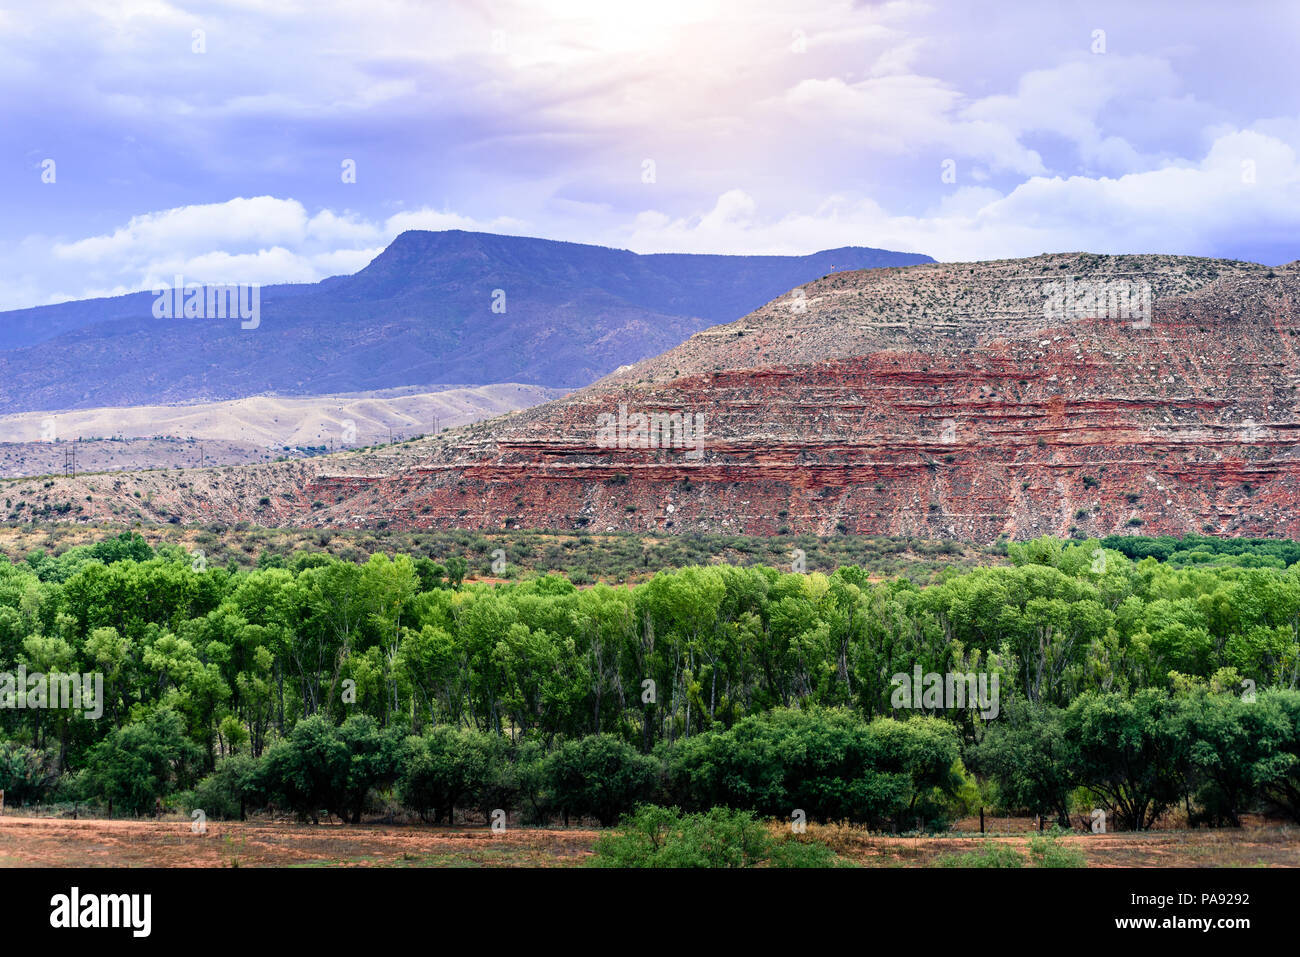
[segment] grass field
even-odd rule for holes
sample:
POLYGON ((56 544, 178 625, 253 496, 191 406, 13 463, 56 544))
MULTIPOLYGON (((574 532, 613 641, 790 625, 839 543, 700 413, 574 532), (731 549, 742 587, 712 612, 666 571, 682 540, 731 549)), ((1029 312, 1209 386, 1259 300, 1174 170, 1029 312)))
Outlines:
MULTIPOLYGON (((0 819, 0 867, 102 866, 107 867, 305 867, 328 866, 395 867, 560 867, 580 865, 591 855, 598 829, 511 827, 497 834, 485 826, 302 825, 284 822, 209 822, 205 833, 192 833, 190 821, 78 820, 7 815, 0 819)), ((1205 830, 1159 830, 1145 833, 1067 834, 1058 839, 1062 846, 1082 853, 1088 867, 1300 867, 1300 828, 1254 824, 1239 829, 1205 830)), ((910 837, 876 835, 850 827, 809 825, 807 834, 862 867, 924 867, 965 862, 996 844, 1012 849, 1028 864, 1033 822, 1025 819, 990 821, 988 836, 959 831, 953 835, 910 837)), ((974 821, 961 821, 957 827, 979 826, 974 821)))

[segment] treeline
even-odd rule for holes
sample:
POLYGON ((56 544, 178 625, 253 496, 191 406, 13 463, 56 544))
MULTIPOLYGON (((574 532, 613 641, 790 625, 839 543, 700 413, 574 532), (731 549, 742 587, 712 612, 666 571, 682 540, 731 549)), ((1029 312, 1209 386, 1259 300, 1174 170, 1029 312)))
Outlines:
MULTIPOLYGON (((1132 696, 1086 692, 1064 709, 1024 704, 990 726, 980 742, 962 742, 953 723, 930 717, 864 719, 848 709, 777 709, 743 718, 732 727, 660 744, 648 755, 609 733, 570 738, 553 745, 440 724, 416 735, 356 714, 336 726, 320 714, 304 719, 259 757, 239 752, 220 759, 214 772, 200 778, 199 748, 186 739, 178 716, 164 708, 93 748, 87 770, 67 784, 130 814, 150 814, 163 794, 172 791, 169 806, 227 820, 269 808, 318 822, 323 812, 357 824, 365 812, 408 812, 434 824, 469 819, 530 824, 587 821, 609 827, 642 805, 659 804, 701 813, 722 807, 783 820, 848 821, 891 832, 937 830, 989 803, 1053 817, 1065 828, 1102 810, 1111 829, 1145 829, 1172 807, 1186 806, 1189 825, 1239 825, 1242 814, 1260 808, 1281 812, 1300 824, 1300 691, 1269 691, 1252 700, 1201 689, 1174 695, 1147 688, 1132 696)), ((20 772, 39 761, 39 753, 20 745, 0 745, 0 774, 11 774, 17 801, 36 799, 41 785, 20 772)))
POLYGON ((1188 825, 1239 826, 1244 812, 1260 809, 1281 813, 1300 824, 1300 690, 1274 690, 1244 697, 1198 688, 1171 694, 1149 687, 1132 695, 1085 693, 1065 708, 1023 703, 991 724, 981 741, 967 748, 967 764, 996 783, 999 803, 1052 817, 1068 828, 1072 810, 1104 809, 1111 825, 1126 830, 1147 829, 1170 808, 1185 807, 1188 825))
MULTIPOLYGON (((557 755, 592 739, 656 763, 658 796, 686 808, 699 799, 785 815, 813 800, 722 794, 702 771, 681 791, 686 757, 771 715, 831 708, 880 735, 919 735, 931 716, 954 743, 949 769, 961 759, 1000 786, 1017 808, 1056 812, 1055 791, 1029 789, 986 749, 1032 719, 1077 745, 1075 719, 1096 702, 1238 700, 1300 685, 1300 572, 1289 568, 1187 567, 1137 560, 1097 543, 1045 539, 1007 547, 1011 565, 953 572, 925 589, 905 580, 876 581, 861 568, 846 565, 830 575, 722 565, 667 571, 636 587, 579 587, 555 574, 495 586, 464 582, 466 559, 375 555, 360 565, 305 551, 253 571, 219 567, 173 545, 154 549, 130 534, 93 545, 0 565, 0 671, 99 673, 104 677, 101 719, 48 709, 1 709, 0 787, 33 800, 69 793, 139 813, 166 795, 216 785, 212 776, 255 774, 233 791, 246 805, 303 808, 322 799, 294 797, 283 785, 296 734, 321 733, 320 749, 349 754, 348 768, 378 767, 365 792, 391 790, 418 813, 440 815, 408 773, 445 734, 493 742, 483 765, 501 769, 492 806, 602 818, 563 799, 557 755), (925 697, 920 708, 896 707, 894 675, 975 673, 998 678, 999 716, 925 697)), ((1178 757, 1172 790, 1218 824, 1260 799, 1284 804, 1286 789, 1252 787, 1223 814, 1211 808, 1200 765, 1178 757)), ((876 804, 847 802, 844 817, 901 828, 892 789, 871 778, 876 804)), ((1069 751, 1060 787, 1126 795, 1137 785, 1082 774, 1088 756, 1069 751)), ((943 783, 907 793, 908 816, 937 819, 955 812, 943 783)), ((336 782, 328 790, 352 795, 316 806, 355 818, 359 788, 336 782)), ((1286 780, 1296 754, 1282 733, 1270 764, 1286 780)), ((1110 804, 1135 827, 1150 823, 1152 800, 1130 814, 1118 795, 1110 804)), ((1015 765, 1034 767, 1024 746, 1015 765)), ((1187 740, 1202 731, 1183 722, 1187 740)))
MULTIPOLYGON (((377 794, 430 822, 451 822, 459 810, 489 823, 502 815, 526 823, 593 821, 607 827, 641 804, 662 803, 698 812, 722 806, 788 819, 799 809, 810 820, 851 820, 894 830, 939 826, 960 808, 959 740, 952 726, 934 719, 864 721, 844 709, 778 710, 742 719, 733 729, 706 732, 644 754, 612 734, 595 734, 545 745, 446 725, 430 727, 421 735, 403 735, 399 728, 382 728, 370 716, 354 715, 337 727, 319 715, 304 720, 258 759, 240 754, 220 761, 217 770, 179 800, 214 817, 235 817, 268 804, 317 821, 321 809, 354 823, 377 794)), ((121 802, 131 797, 124 788, 113 793, 121 802)))
POLYGON ((1251 538, 1217 538, 1205 535, 1191 534, 1183 537, 1163 536, 1109 536, 1100 540, 1101 547, 1115 550, 1134 560, 1150 557, 1177 565, 1235 565, 1241 567, 1263 567, 1286 568, 1300 561, 1300 541, 1251 538))

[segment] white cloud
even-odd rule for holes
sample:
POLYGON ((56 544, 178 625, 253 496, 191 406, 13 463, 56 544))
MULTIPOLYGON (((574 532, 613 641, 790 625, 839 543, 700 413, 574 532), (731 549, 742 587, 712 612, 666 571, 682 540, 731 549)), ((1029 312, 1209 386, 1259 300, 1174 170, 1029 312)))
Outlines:
POLYGON ((870 70, 871 75, 876 76, 891 74, 905 74, 910 72, 924 41, 918 38, 913 38, 886 49, 873 63, 870 70))
MULTIPOLYGON (((764 203, 761 192, 731 187, 694 215, 675 215, 656 208, 641 210, 623 227, 614 222, 564 238, 654 252, 800 254, 849 244, 927 253, 939 259, 964 261, 1070 250, 1102 252, 1169 251, 1208 255, 1236 236, 1286 237, 1300 229, 1300 159, 1294 146, 1280 137, 1294 128, 1277 123, 1278 137, 1251 130, 1221 131, 1198 162, 1180 161, 1115 177, 1032 176, 1005 192, 988 185, 959 185, 942 195, 923 213, 905 216, 868 196, 846 192, 828 194, 810 208, 790 211, 764 203)), ((181 275, 189 281, 274 283, 307 282, 360 270, 396 236, 407 229, 449 229, 539 235, 528 222, 508 216, 484 220, 451 211, 426 208, 399 211, 377 222, 351 212, 322 209, 311 214, 296 200, 263 196, 154 212, 137 216, 111 233, 65 242, 32 237, 18 248, 18 259, 31 265, 44 259, 76 266, 80 287, 70 286, 67 275, 54 285, 72 299, 142 290, 181 275)), ((0 308, 32 305, 40 276, 20 271, 0 285, 0 308)))
POLYGON ((310 282, 322 278, 311 258, 278 246, 252 253, 232 254, 222 251, 215 251, 195 256, 163 258, 150 263, 149 271, 142 284, 145 288, 172 283, 175 276, 182 276, 185 282, 221 283, 230 282, 265 284, 292 282, 310 282))
POLYGON ((1137 171, 1151 162, 1120 136, 1104 134, 1103 125, 1116 103, 1140 89, 1143 99, 1170 102, 1179 89, 1179 79, 1168 62, 1153 56, 1085 55, 1052 68, 1031 70, 1020 77, 1015 93, 988 96, 973 102, 960 113, 964 120, 991 124, 1017 140, 1029 133, 1051 133, 1066 139, 1076 148, 1083 161, 1109 171, 1124 172, 1137 171))
POLYGON ((469 217, 452 212, 433 210, 428 207, 415 210, 403 211, 392 215, 385 222, 385 233, 391 237, 408 230, 455 230, 501 232, 506 233, 526 227, 525 222, 509 217, 499 217, 487 222, 481 222, 469 217))
POLYGON ((1021 144, 1011 129, 976 115, 969 119, 958 118, 963 96, 938 78, 913 75, 873 76, 855 83, 836 78, 803 80, 785 92, 775 110, 781 110, 786 127, 800 130, 800 137, 810 145, 832 133, 839 150, 864 150, 911 155, 923 151, 954 157, 973 157, 996 168, 1029 175, 1046 171, 1039 154, 1021 144))
POLYGON ((639 214, 627 234, 628 245, 639 252, 676 251, 747 253, 802 253, 844 245, 864 245, 926 253, 942 260, 967 261, 1059 251, 1128 252, 1184 252, 1209 256, 1234 235, 1280 235, 1300 229, 1300 163, 1291 145, 1253 131, 1238 131, 1218 137, 1201 161, 1115 177, 1032 177, 1005 195, 988 187, 956 188, 926 216, 892 215, 870 198, 831 197, 815 210, 767 218, 718 215, 718 209, 742 206, 752 211, 758 204, 747 195, 743 204, 728 192, 713 211, 702 216, 673 218, 652 209, 639 214), (1254 162, 1255 183, 1242 176, 1247 162, 1254 162))
POLYGON ((64 241, 31 236, 20 247, 24 262, 65 264, 71 268, 54 287, 63 291, 41 298, 37 276, 26 276, 0 283, 0 309, 149 290, 180 275, 188 282, 275 284, 313 282, 332 275, 351 274, 363 268, 399 234, 409 229, 526 232, 527 223, 504 216, 484 222, 452 212, 423 209, 401 211, 377 223, 351 212, 322 209, 311 215, 298 200, 261 196, 157 211, 136 216, 110 233, 64 241))
POLYGON ((301 203, 267 196, 236 198, 223 203, 188 206, 137 216, 111 234, 90 237, 69 243, 55 243, 53 253, 64 259, 93 263, 117 260, 137 261, 162 253, 236 244, 300 243, 307 235, 308 217, 301 203))

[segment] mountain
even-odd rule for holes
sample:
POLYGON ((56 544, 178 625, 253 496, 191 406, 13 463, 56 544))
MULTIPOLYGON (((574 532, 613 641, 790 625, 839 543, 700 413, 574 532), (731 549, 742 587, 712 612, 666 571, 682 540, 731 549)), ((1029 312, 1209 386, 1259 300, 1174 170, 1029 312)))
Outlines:
POLYGON ((707 326, 737 318, 791 287, 839 270, 931 262, 926 256, 855 247, 829 250, 806 256, 643 255, 597 246, 453 230, 405 232, 361 272, 308 285, 269 286, 262 290, 257 327, 242 329, 239 319, 155 318, 153 293, 40 307, 0 314, 0 413, 232 399, 260 394, 313 395, 381 389, 435 382, 482 384, 517 382, 564 389, 582 386, 624 364, 662 352, 707 326))
POLYGON ((245 521, 267 525, 426 528, 585 528, 594 531, 893 534, 989 541, 1004 535, 1146 533, 1300 537, 1300 351, 1300 262, 1278 267, 1185 257, 1060 254, 1027 259, 832 273, 731 323, 707 329, 673 349, 547 404, 415 442, 303 461, 233 469, 133 476, 117 490, 96 477, 10 484, 19 517, 64 515, 74 520, 245 521), (640 447, 633 415, 679 416, 700 431, 679 430, 663 447, 640 447))

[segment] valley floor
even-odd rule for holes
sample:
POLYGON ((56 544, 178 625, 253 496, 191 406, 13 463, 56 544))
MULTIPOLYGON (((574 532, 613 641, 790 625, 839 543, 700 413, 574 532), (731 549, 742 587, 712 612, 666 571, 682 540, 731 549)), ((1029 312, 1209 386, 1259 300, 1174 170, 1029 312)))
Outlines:
MULTIPOLYGON (((581 865, 589 856, 600 831, 592 829, 512 827, 498 834, 483 825, 457 827, 323 824, 319 826, 281 822, 209 822, 205 834, 192 833, 189 819, 153 821, 25 817, 9 813, 0 819, 0 866, 11 867, 280 867, 321 866, 422 867, 560 867, 581 865)), ((1083 853, 1088 867, 1300 867, 1300 828, 1253 821, 1241 829, 1158 830, 1146 833, 1070 834, 1059 839, 1062 845, 1083 853)), ((986 837, 962 829, 978 827, 978 820, 961 820, 954 835, 915 837, 884 836, 846 827, 809 825, 808 833, 859 865, 871 867, 930 867, 999 843, 1026 857, 1033 824, 1029 819, 990 819, 986 837)))

